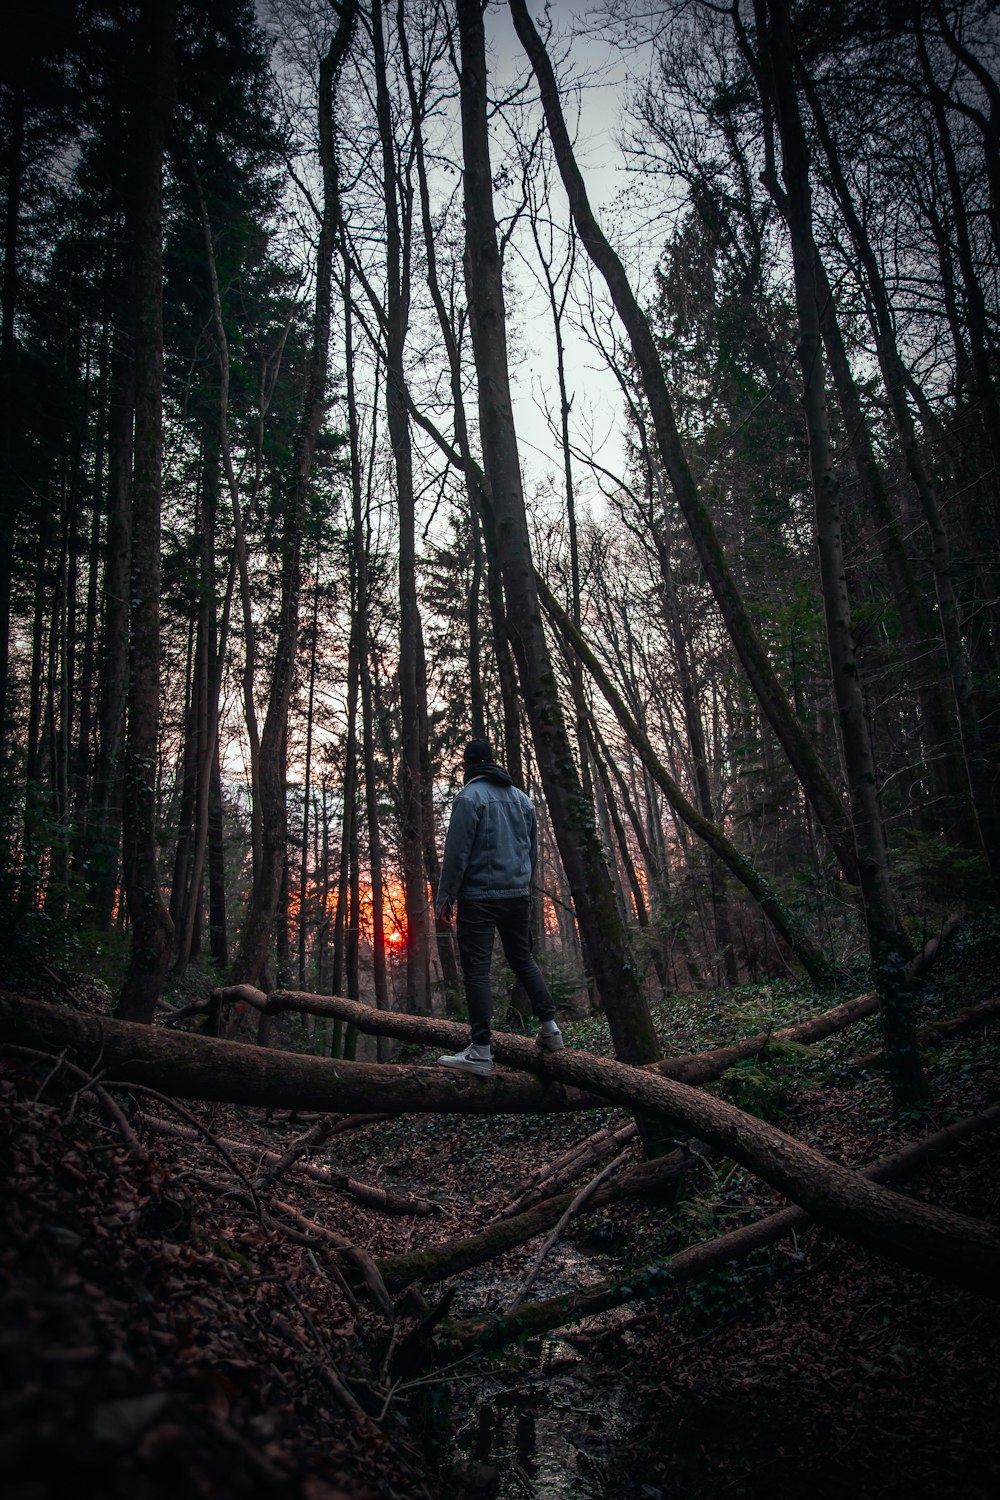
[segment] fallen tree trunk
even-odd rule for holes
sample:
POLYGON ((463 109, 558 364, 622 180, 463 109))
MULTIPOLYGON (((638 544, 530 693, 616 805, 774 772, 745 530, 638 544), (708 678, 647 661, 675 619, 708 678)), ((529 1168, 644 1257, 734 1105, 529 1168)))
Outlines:
POLYGON ((27 999, 0 991, 0 1042, 73 1053, 80 1065, 123 1082, 147 1085, 172 1096, 272 1108, 318 1110, 324 1113, 436 1113, 509 1114, 561 1112, 608 1107, 602 1096, 568 1088, 554 1080, 500 1072, 485 1080, 438 1068, 356 1063, 308 1056, 82 1014, 63 1007, 27 999))
MULTIPOLYGON (((494 1048, 500 1060, 553 1082, 520 1092, 502 1073, 488 1078, 442 1075, 441 1070, 332 1062, 60 1012, 54 1007, 0 994, 0 1040, 51 1048, 80 1047, 126 1081, 147 1082, 181 1095, 246 1103, 288 1105, 291 1090, 301 1107, 317 1107, 347 1113, 370 1107, 374 1097, 395 1111, 436 1109, 488 1113, 522 1099, 522 1108, 568 1107, 566 1086, 663 1119, 724 1152, 801 1206, 823 1224, 879 1252, 942 1279, 994 1297, 1000 1287, 1000 1232, 982 1223, 893 1194, 729 1104, 656 1073, 574 1051, 545 1053, 523 1038, 497 1035, 494 1048)), ((319 998, 324 1014, 342 1014, 364 1030, 387 1033, 412 1018, 377 1012, 354 1002, 319 998)), ((417 1024, 449 1039, 449 1023, 426 1020, 417 1024)))
MULTIPOLYGON (((442 1244, 381 1259, 377 1263, 386 1285, 396 1292, 415 1280, 424 1285, 440 1281, 488 1261, 552 1229, 576 1195, 568 1192, 550 1198, 518 1216, 496 1220, 478 1233, 442 1244)), ((643 1161, 596 1189, 587 1205, 589 1211, 661 1189, 681 1175, 690 1161, 689 1153, 680 1149, 653 1161, 643 1161)))
MULTIPOLYGON (((770 1029, 728 1046, 678 1058, 667 1059, 655 1065, 656 1070, 692 1085, 711 1081, 738 1063, 764 1054, 769 1046, 777 1044, 812 1045, 876 1012, 879 998, 871 991, 811 1018, 774 1031, 770 1029)), ((545 1194, 568 1185, 585 1169, 612 1155, 636 1133, 631 1122, 617 1129, 606 1127, 569 1149, 523 1182, 501 1214, 512 1215, 532 1206, 545 1194)), ((908 976, 914 978, 928 969, 943 943, 964 919, 954 914, 943 923, 940 931, 924 945, 908 966, 908 976)), ((991 1017, 990 1003, 963 1013, 952 1022, 943 1022, 921 1033, 921 1040, 936 1040, 966 1025, 977 1024, 991 1017)), ((881 1054, 855 1059, 855 1067, 872 1066, 881 1054)))
MULTIPOLYGON (((397 1012, 378 1011, 342 997, 280 990, 266 996, 258 991, 255 995, 255 1006, 261 1013, 259 1036, 267 1037, 273 1016, 289 1011, 347 1020, 362 1032, 430 1046, 461 1047, 468 1042, 468 1026, 463 1023, 397 1012)), ((691 1085, 713 1080, 740 1061, 759 1055, 767 1046, 782 1042, 808 1043, 820 1040, 877 1011, 877 996, 870 992, 810 1019, 775 1031, 771 1029, 727 1046, 647 1064, 642 1070, 691 1085)), ((535 1050, 531 1042, 508 1033, 495 1033, 492 1040, 494 1055, 500 1060, 518 1066, 535 1050)), ((246 1003, 246 985, 213 991, 223 1005, 231 1001, 246 1003)))
MULTIPOLYGON (((472 1351, 484 1352, 565 1326, 632 1301, 657 1297, 810 1225, 810 1216, 801 1207, 789 1207, 720 1237, 689 1247, 667 1261, 645 1266, 621 1283, 606 1282, 573 1295, 564 1294, 520 1307, 516 1313, 451 1325, 439 1354, 448 1361, 472 1351)), ((932 1157, 965 1141, 976 1134, 1000 1126, 1000 1104, 975 1117, 957 1123, 909 1145, 865 1169, 859 1176, 870 1184, 899 1181, 913 1174, 932 1157)))
MULTIPOLYGON (((974 1006, 968 1007, 953 1017, 933 1023, 919 1032, 918 1039, 923 1045, 932 1045, 967 1030, 986 1025, 1000 1016, 1000 996, 974 1006)), ((882 1065, 884 1061, 884 1053, 880 1050, 854 1059, 853 1065, 861 1070, 882 1065)))
MULTIPOLYGON (((1000 1295, 1000 1230, 961 1215, 909 1200, 887 1190, 738 1108, 649 1068, 637 1068, 573 1050, 546 1053, 525 1038, 496 1033, 492 1050, 499 1061, 606 1097, 616 1104, 661 1118, 728 1155, 804 1209, 819 1222, 872 1249, 938 1278, 993 1297, 1000 1295)), ((330 997, 309 997, 310 1009, 348 1019, 362 1031, 452 1042, 458 1030, 465 1037, 465 1029, 451 1023, 375 1011, 356 1002, 330 997)), ((277 992, 267 1005, 299 1005, 306 997, 277 992)))
POLYGON ((636 1135, 634 1122, 630 1121, 619 1127, 607 1126, 563 1153, 517 1185, 511 1199, 498 1214, 497 1218, 511 1218, 572 1184, 582 1174, 616 1155, 636 1135))
MULTIPOLYGON (((713 1080, 738 1063, 761 1054, 769 1046, 776 1044, 812 1045, 877 1012, 879 1003, 877 993, 871 991, 804 1021, 774 1030, 769 1030, 727 1046, 680 1058, 666 1059, 656 1066, 664 1075, 692 1085, 713 1080)), ((963 922, 961 915, 953 915, 944 922, 941 929, 907 965, 907 977, 912 980, 926 971, 936 957, 941 946, 963 922)))
MULTIPOLYGON (((402 1040, 451 1047, 464 1045, 469 1038, 466 1025, 392 1012, 373 1011, 341 997, 316 995, 302 991, 275 991, 268 995, 247 985, 233 985, 212 991, 212 1004, 217 1007, 232 1003, 252 1006, 260 1015, 258 1042, 266 1044, 274 1015, 289 1011, 351 1020, 361 1031, 402 1040), (380 1025, 366 1025, 359 1015, 379 1016, 380 1025)), ((820 1041, 878 1010, 878 996, 871 991, 806 1020, 776 1030, 768 1030, 726 1046, 648 1064, 647 1069, 691 1085, 712 1081, 739 1062, 759 1055, 767 1046, 782 1043, 806 1045, 820 1041)), ((907 967, 908 978, 916 977, 928 968, 946 939, 962 922, 962 916, 952 915, 907 967)))
MULTIPOLYGON (((393 1193, 372 1184, 362 1182, 318 1164, 296 1160, 286 1166, 288 1170, 387 1214, 406 1216, 428 1216, 441 1214, 441 1206, 431 1200, 398 1193, 393 1193)), ((252 1156, 259 1162, 267 1163, 270 1168, 282 1168, 287 1158, 258 1146, 218 1136, 218 1144, 232 1155, 252 1156)), ((141 1119, 142 1128, 163 1136, 195 1143, 202 1139, 196 1130, 144 1114, 141 1119)), ((258 1191, 269 1185, 271 1178, 258 1178, 255 1185, 258 1191)), ((380 1120, 385 1116, 372 1117, 380 1120)))

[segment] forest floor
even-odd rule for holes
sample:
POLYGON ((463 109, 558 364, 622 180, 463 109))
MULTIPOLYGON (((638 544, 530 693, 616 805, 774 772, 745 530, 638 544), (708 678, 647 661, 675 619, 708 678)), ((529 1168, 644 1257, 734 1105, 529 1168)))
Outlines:
MULTIPOLYGON (((577 1500, 822 1500, 851 1493, 873 1500, 992 1500, 1000 1490, 1000 1304, 942 1286, 815 1229, 649 1304, 634 1304, 504 1353, 392 1386, 390 1361, 415 1313, 402 1305, 392 1323, 341 1285, 325 1245, 296 1243, 278 1199, 379 1257, 463 1236, 487 1224, 539 1164, 619 1115, 611 1111, 537 1118, 406 1117, 356 1129, 333 1139, 310 1159, 389 1194, 431 1200, 434 1213, 393 1215, 294 1170, 253 1199, 245 1192, 265 1149, 283 1151, 311 1122, 285 1113, 193 1104, 180 1115, 165 1102, 115 1093, 122 1119, 55 1060, 0 1055, 0 1161, 6 1202, 0 1221, 0 1464, 6 1500, 98 1494, 110 1500, 271 1495, 309 1500, 501 1496, 577 1500)), ((921 1120, 894 1117, 882 1076, 853 1062, 879 1045, 871 1019, 817 1046, 737 1068, 714 1088, 838 1159, 857 1166, 1000 1098, 1000 1023, 961 1033, 928 1053, 935 1104, 921 1120)), ((699 1161, 677 1202, 634 1200, 574 1219, 546 1261, 532 1297, 568 1293, 749 1221, 781 1201, 732 1162, 699 1161)), ((861 980, 822 1002, 787 983, 664 1001, 657 1014, 665 1051, 686 1053, 801 1018, 865 988, 861 980)), ((993 1135, 979 1136, 907 1183, 903 1191, 1000 1224, 1000 1164, 993 1135)), ((945 1018, 998 992, 997 929, 957 933, 922 992, 921 1021, 945 1018)), ((451 1316, 471 1317, 509 1305, 537 1253, 537 1240, 458 1278, 451 1316)), ((601 1019, 567 1024, 569 1045, 608 1050, 601 1019)), ((94 1012, 108 1008, 104 993, 63 975, 74 1004, 94 1012)))

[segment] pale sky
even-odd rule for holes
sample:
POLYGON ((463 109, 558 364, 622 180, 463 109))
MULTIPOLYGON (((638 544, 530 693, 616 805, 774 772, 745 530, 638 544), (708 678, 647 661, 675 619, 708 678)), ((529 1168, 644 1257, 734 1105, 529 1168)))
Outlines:
MULTIPOLYGON (((618 140, 631 79, 640 76, 646 65, 646 53, 624 53, 593 30, 594 7, 574 0, 557 0, 550 9, 555 21, 554 59, 568 48, 567 61, 558 67, 559 80, 581 85, 563 99, 568 124, 577 141, 577 157, 598 222, 626 263, 639 299, 656 257, 645 231, 642 182, 626 169, 618 140)), ((551 316, 545 295, 525 270, 519 279, 527 304, 513 311, 517 332, 526 357, 512 366, 517 428, 527 492, 552 473, 561 488, 563 462, 557 441, 550 433, 541 407, 546 398, 555 414, 558 403, 551 316)), ((571 297, 565 333, 573 444, 592 451, 604 468, 620 473, 624 462, 624 420, 619 387, 595 349, 573 328, 574 310, 571 297)), ((523 75, 528 65, 506 5, 490 6, 486 15, 491 94, 523 75)), ((591 498, 598 512, 604 502, 578 462, 574 466, 585 504, 591 498)), ((564 222, 568 213, 564 189, 553 167, 552 200, 556 218, 564 222)), ((494 170, 507 136, 500 125, 493 122, 494 170)), ((581 248, 574 273, 580 285, 591 267, 581 248)), ((591 279, 596 293, 605 296, 602 279, 595 271, 591 279)), ((529 8, 538 25, 543 19, 543 7, 535 2, 529 8)), ((521 237, 526 253, 531 240, 526 233, 521 237)))

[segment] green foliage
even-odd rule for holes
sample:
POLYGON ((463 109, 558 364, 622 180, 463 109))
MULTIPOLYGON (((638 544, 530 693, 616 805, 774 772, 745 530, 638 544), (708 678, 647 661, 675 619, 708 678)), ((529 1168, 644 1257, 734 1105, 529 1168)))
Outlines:
POLYGON ((226 1240, 218 1240, 211 1243, 210 1248, 217 1256, 239 1266, 249 1275, 253 1275, 254 1269, 251 1263, 242 1253, 235 1249, 226 1240))
POLYGON ((724 1097, 741 1109, 761 1119, 773 1121, 782 1119, 787 1113, 792 1094, 813 1082, 817 1061, 808 1048, 786 1043, 774 1043, 757 1057, 742 1061, 729 1070, 720 1083, 724 1097))
POLYGON ((557 1011, 568 1011, 573 1009, 576 998, 586 985, 585 978, 575 962, 557 953, 546 953, 538 956, 538 960, 557 1011))
POLYGON ((996 903, 997 892, 983 852, 946 843, 942 838, 912 828, 898 830, 895 841, 895 874, 898 888, 911 908, 926 912, 928 907, 941 909, 958 904, 978 910, 996 903))
POLYGON ((751 1277, 745 1268, 734 1266, 726 1266, 710 1272, 687 1288, 686 1304, 697 1321, 709 1325, 728 1320, 749 1309, 755 1300, 751 1277))

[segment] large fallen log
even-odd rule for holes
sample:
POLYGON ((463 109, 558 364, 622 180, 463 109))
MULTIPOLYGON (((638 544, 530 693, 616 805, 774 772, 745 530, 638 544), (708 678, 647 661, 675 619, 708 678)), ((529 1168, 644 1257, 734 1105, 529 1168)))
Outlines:
MULTIPOLYGON (((809 1226, 811 1217, 800 1207, 788 1207, 714 1239, 691 1246, 668 1259, 644 1266, 619 1282, 607 1281, 574 1294, 568 1293, 523 1306, 514 1313, 449 1324, 439 1355, 451 1361, 457 1354, 491 1350, 574 1323, 625 1304, 662 1295, 809 1226)), ((975 1117, 960 1121, 932 1135, 910 1143, 862 1171, 863 1180, 882 1183, 905 1180, 933 1158, 983 1132, 1000 1128, 1000 1104, 975 1117)))
MULTIPOLYGON (((556 1224, 575 1196, 571 1191, 550 1198, 519 1215, 496 1220, 478 1233, 436 1245, 383 1258, 376 1263, 390 1290, 398 1290, 415 1281, 428 1285, 492 1260, 498 1256, 546 1232, 556 1224)), ((687 1152, 680 1149, 652 1161, 641 1161, 612 1180, 602 1183, 589 1200, 588 1212, 634 1197, 659 1191, 678 1178, 689 1161, 687 1152)))
MULTIPOLYGON (((272 1017, 287 1011, 351 1020, 363 1032, 444 1047, 462 1047, 469 1041, 465 1024, 359 1007, 362 1013, 381 1018, 378 1025, 361 1021, 350 1007, 357 1004, 339 997, 317 995, 303 991, 275 991, 268 995, 245 984, 220 988, 212 992, 212 1005, 248 1004, 261 1015, 258 1039, 263 1045, 268 1039, 272 1017)), ((726 1046, 663 1060, 647 1065, 649 1070, 691 1085, 713 1081, 733 1066, 779 1044, 812 1045, 878 1011, 878 996, 870 991, 805 1020, 777 1029, 769 1029, 726 1046)), ((929 967, 949 935, 963 922, 960 915, 952 915, 907 966, 910 978, 917 977, 929 967)))
MULTIPOLYGON (((966 1008, 954 1016, 931 1024, 919 1031, 918 1040, 922 1046, 932 1046, 970 1029, 987 1025, 1000 1017, 1000 996, 966 1008)), ((867 1069, 881 1066, 884 1062, 884 1053, 880 1050, 853 1059, 853 1066, 859 1069, 867 1069)))
MULTIPOLYGON (((366 1034, 387 1036, 401 1041, 448 1048, 462 1047, 468 1043, 467 1024, 398 1012, 378 1011, 342 997, 280 990, 267 995, 259 991, 254 992, 254 1008, 261 1012, 261 1037, 269 1035, 269 1023, 274 1016, 289 1011, 348 1021, 366 1034)), ((870 992, 814 1017, 776 1030, 771 1029, 723 1047, 646 1064, 643 1070, 692 1085, 714 1080, 737 1063, 757 1055, 778 1043, 808 1044, 824 1038, 875 1012, 878 1005, 877 995, 870 992)), ((505 1033, 493 1035, 494 1056, 518 1066, 517 1058, 529 1055, 516 1047, 532 1048, 524 1039, 505 1033)), ((221 1003, 247 1003, 245 985, 213 991, 221 1003)))
POLYGON ((147 1085, 179 1098, 345 1114, 357 1112, 511 1114, 560 1112, 607 1107, 603 1097, 568 1088, 554 1080, 501 1071, 486 1079, 477 1079, 439 1068, 358 1063, 314 1057, 82 1014, 65 1007, 27 999, 0 991, 0 1042, 72 1053, 79 1065, 121 1081, 147 1085))
MULTIPOLYGON (((545 1053, 524 1038, 497 1035, 494 1046, 499 1059, 535 1076, 535 1093, 519 1093, 502 1073, 486 1079, 428 1069, 339 1063, 86 1017, 0 993, 0 1040, 58 1050, 71 1045, 121 1078, 191 1097, 357 1112, 378 1102, 395 1110, 431 1108, 486 1113, 522 1098, 524 1108, 567 1107, 568 1088, 661 1118, 732 1157, 827 1226, 868 1247, 943 1280, 995 1297, 1000 1291, 1000 1231, 948 1211, 913 1202, 869 1182, 806 1145, 729 1104, 655 1073, 574 1051, 545 1053)), ((355 1002, 322 998, 323 1014, 340 1014, 365 1030, 387 1034, 405 1018, 369 1009, 355 1002)), ((441 1028, 447 1038, 450 1023, 423 1021, 424 1028, 441 1028)))
MULTIPOLYGON (((781 1131, 730 1104, 647 1068, 637 1068, 569 1049, 549 1054, 522 1037, 499 1033, 493 1037, 494 1056, 501 1062, 600 1095, 619 1105, 660 1118, 731 1157, 809 1213, 817 1221, 874 1250, 935 1277, 993 1297, 1000 1295, 1000 1230, 952 1212, 910 1200, 869 1181, 781 1131)), ((308 999, 314 1013, 339 1016, 366 1032, 453 1043, 456 1024, 383 1012, 337 997, 308 997, 278 992, 267 1001, 277 1009, 287 997, 290 1009, 308 999)))
MULTIPOLYGON (((668 1059, 652 1065, 656 1070, 690 1084, 710 1082, 743 1060, 759 1057, 778 1044, 812 1045, 851 1026, 878 1010, 877 994, 869 992, 802 1022, 794 1023, 776 1031, 772 1028, 728 1046, 668 1059)), ((615 1154, 635 1133, 634 1121, 619 1128, 605 1127, 546 1164, 516 1188, 511 1201, 502 1211, 502 1215, 515 1215, 572 1182, 578 1174, 615 1154)), ((909 977, 918 977, 931 965, 947 938, 964 920, 957 914, 950 916, 908 965, 909 977)), ((920 1041, 938 1039, 965 1025, 988 1019, 984 1007, 963 1013, 953 1022, 944 1022, 920 1032, 920 1041)), ((880 1057, 881 1053, 855 1060, 855 1067, 869 1066, 880 1057)))

